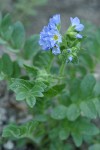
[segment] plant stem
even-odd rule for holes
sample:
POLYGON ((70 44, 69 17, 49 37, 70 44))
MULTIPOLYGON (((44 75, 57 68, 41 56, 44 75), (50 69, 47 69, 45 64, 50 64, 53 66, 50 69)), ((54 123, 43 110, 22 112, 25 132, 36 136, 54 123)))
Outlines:
POLYGON ((52 66, 52 64, 54 60, 54 56, 52 56, 51 62, 49 64, 47 70, 47 71, 49 74, 52 66))
POLYGON ((62 64, 59 71, 59 75, 62 76, 63 76, 66 64, 65 62, 62 62, 62 64))

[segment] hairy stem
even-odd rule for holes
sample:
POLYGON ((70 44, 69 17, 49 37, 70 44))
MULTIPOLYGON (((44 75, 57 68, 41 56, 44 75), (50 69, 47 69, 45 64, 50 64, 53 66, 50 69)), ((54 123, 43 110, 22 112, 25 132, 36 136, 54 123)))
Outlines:
POLYGON ((61 76, 65 75, 64 74, 66 63, 64 62, 63 61, 59 71, 59 75, 61 76))

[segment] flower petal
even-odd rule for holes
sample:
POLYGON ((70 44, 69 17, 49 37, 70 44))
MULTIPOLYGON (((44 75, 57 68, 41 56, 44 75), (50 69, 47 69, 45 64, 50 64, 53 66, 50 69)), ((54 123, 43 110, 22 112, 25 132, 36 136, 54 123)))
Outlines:
POLYGON ((55 47, 52 49, 52 53, 55 55, 62 53, 60 52, 60 48, 59 47, 55 47))
POLYGON ((77 38, 81 39, 83 36, 81 34, 77 34, 76 37, 77 38))
POLYGON ((69 56, 68 59, 70 62, 74 59, 73 58, 72 56, 69 56))
POLYGON ((72 21, 72 26, 80 24, 80 21, 78 17, 75 17, 72 21))
POLYGON ((51 24, 58 25, 60 24, 60 14, 57 14, 53 16, 50 20, 50 24, 53 25, 51 24))
POLYGON ((77 31, 82 31, 84 29, 84 25, 82 24, 80 24, 76 26, 75 29, 77 31))

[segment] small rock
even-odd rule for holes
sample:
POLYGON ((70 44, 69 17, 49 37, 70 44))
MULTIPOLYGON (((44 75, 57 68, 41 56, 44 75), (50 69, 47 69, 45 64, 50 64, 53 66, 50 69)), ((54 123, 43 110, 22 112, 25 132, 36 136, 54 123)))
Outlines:
POLYGON ((14 149, 14 145, 12 141, 8 141, 8 142, 4 144, 4 148, 8 150, 10 150, 14 149))

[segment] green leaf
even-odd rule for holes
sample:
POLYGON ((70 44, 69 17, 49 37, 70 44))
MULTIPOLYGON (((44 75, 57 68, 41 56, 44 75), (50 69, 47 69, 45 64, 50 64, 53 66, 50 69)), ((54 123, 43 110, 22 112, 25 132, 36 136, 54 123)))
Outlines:
POLYGON ((31 93, 36 97, 43 97, 43 94, 41 92, 37 91, 31 93))
POLYGON ((55 85, 51 87, 45 92, 45 96, 49 97, 53 97, 57 95, 61 94, 61 93, 65 86, 65 84, 59 84, 55 85))
POLYGON ((31 95, 31 96, 26 98, 26 101, 28 105, 32 108, 36 103, 36 98, 35 97, 31 95))
POLYGON ((94 101, 93 102, 95 106, 97 112, 100 118, 100 100, 96 98, 92 100, 94 101))
POLYGON ((95 106, 91 100, 90 100, 86 102, 81 102, 80 105, 81 112, 82 116, 85 116, 92 119, 96 119, 97 115, 97 112, 95 106))
POLYGON ((95 85, 96 81, 94 77, 90 74, 86 75, 82 81, 80 86, 81 90, 83 96, 86 97, 90 95, 95 85))
POLYGON ((85 64, 83 65, 87 67, 91 70, 93 70, 95 65, 94 64, 94 60, 92 55, 87 53, 83 53, 81 57, 80 58, 81 64, 85 64))
POLYGON ((98 135, 100 132, 98 128, 92 123, 88 120, 83 119, 82 118, 80 122, 79 120, 79 123, 78 127, 81 133, 81 134, 86 135, 92 135, 90 136, 94 135, 98 135))
POLYGON ((2 20, 1 27, 3 31, 7 30, 9 26, 10 24, 11 26, 11 16, 8 14, 4 16, 2 20))
POLYGON ((88 150, 100 150, 100 144, 95 144, 91 146, 90 146, 88 150))
POLYGON ((16 100, 20 101, 25 99, 26 97, 26 89, 24 92, 21 88, 21 92, 19 92, 16 96, 16 100))
POLYGON ((2 59, 3 66, 2 67, 2 71, 5 75, 10 76, 8 75, 12 75, 13 71, 13 64, 10 58, 7 54, 3 54, 2 59))
POLYGON ((58 133, 59 131, 57 127, 52 129, 49 131, 49 137, 52 141, 53 140, 58 137, 58 133))
POLYGON ((46 85, 44 83, 40 82, 36 81, 38 82, 33 82, 33 83, 30 81, 22 79, 11 79, 11 81, 9 87, 12 91, 13 90, 16 94, 16 100, 26 100, 26 102, 31 108, 35 105, 36 101, 36 98, 39 97, 43 97, 42 91, 43 93, 46 87, 46 85))
POLYGON ((72 133, 72 136, 76 146, 79 147, 81 146, 82 142, 82 135, 77 133, 72 133))
POLYGON ((14 139, 18 138, 16 139, 27 138, 31 138, 33 135, 33 133, 38 124, 39 123, 35 121, 31 121, 23 125, 19 126, 12 124, 11 124, 4 128, 3 132, 2 137, 6 137, 9 138, 7 137, 12 138, 16 138, 14 139))
POLYGON ((66 116, 67 107, 63 106, 64 105, 60 105, 56 107, 52 110, 51 117, 54 119, 61 120, 67 117, 66 116))
POLYGON ((71 86, 71 94, 73 95, 79 91, 76 89, 79 89, 80 83, 80 79, 77 79, 77 78, 73 80, 71 86))
POLYGON ((48 116, 43 114, 39 114, 41 115, 35 115, 34 118, 35 121, 43 122, 47 122, 48 120, 48 116))
POLYGON ((18 65, 17 61, 14 61, 13 64, 13 77, 15 78, 20 76, 21 72, 20 66, 18 65))
POLYGON ((70 131, 74 141, 76 145, 76 146, 80 146, 82 143, 82 139, 83 141, 84 136, 90 136, 99 135, 100 131, 99 130, 94 124, 89 121, 89 118, 88 120, 84 118, 80 118, 78 119, 74 122, 69 124, 70 128, 70 131))
POLYGON ((30 37, 26 40, 24 47, 23 56, 24 54, 25 59, 27 59, 31 58, 37 54, 41 49, 38 43, 39 39, 39 35, 34 35, 30 37))
POLYGON ((79 98, 80 90, 79 86, 80 88, 80 79, 77 79, 77 78, 73 80, 71 84, 71 91, 70 89, 71 97, 71 101, 75 102, 76 100, 76 103, 79 98))
POLYGON ((6 76, 2 71, 0 74, 0 81, 4 80, 6 77, 6 76))
POLYGON ((68 120, 72 121, 76 120, 79 116, 80 115, 80 111, 77 105, 75 104, 71 104, 67 109, 67 116, 68 120))
POLYGON ((19 128, 18 128, 14 125, 9 125, 5 128, 4 128, 3 132, 2 137, 11 137, 18 138, 20 136, 20 132, 19 128))
POLYGON ((20 49, 24 46, 25 38, 25 34, 24 27, 21 22, 16 22, 13 27, 12 37, 11 42, 13 48, 16 49, 20 49))
POLYGON ((93 90, 95 96, 98 97, 96 96, 100 96, 100 82, 99 79, 94 88, 94 92, 93 90))
POLYGON ((59 134, 59 138, 62 140, 67 140, 67 139, 69 135, 69 131, 68 131, 65 129, 60 129, 59 134))
POLYGON ((65 145, 64 146, 64 150, 73 150, 73 148, 72 144, 68 143, 65 145))
POLYGON ((30 67, 31 66, 24 65, 25 68, 28 74, 30 74, 32 77, 36 77, 38 73, 39 69, 38 68, 34 66, 30 67))
POLYGON ((7 16, 6 14, 2 20, 1 27, 1 35, 3 39, 1 40, 5 39, 3 40, 8 40, 6 41, 10 40, 13 30, 11 19, 10 15, 8 13, 7 16))
POLYGON ((51 64, 52 62, 53 57, 54 57, 51 52, 52 51, 45 51, 47 52, 40 50, 42 51, 39 51, 35 57, 34 56, 33 63, 35 66, 44 68, 48 70, 48 64, 51 64))

